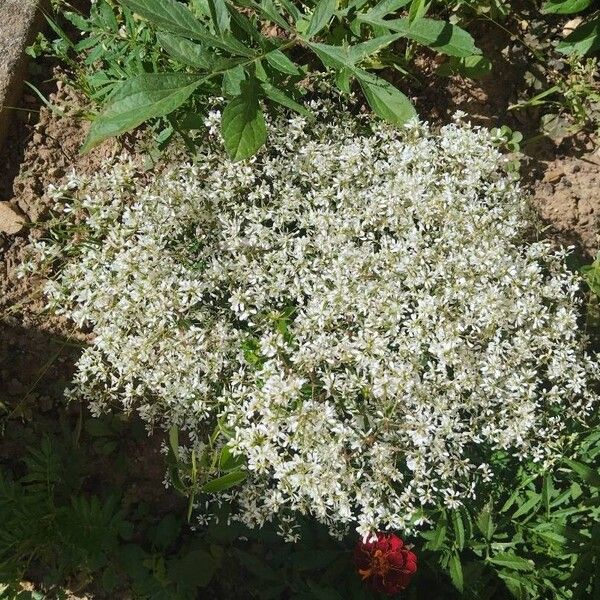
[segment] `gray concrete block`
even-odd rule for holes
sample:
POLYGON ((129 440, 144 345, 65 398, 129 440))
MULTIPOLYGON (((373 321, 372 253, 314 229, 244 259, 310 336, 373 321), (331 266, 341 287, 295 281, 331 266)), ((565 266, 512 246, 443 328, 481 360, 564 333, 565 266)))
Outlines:
POLYGON ((16 117, 16 112, 9 107, 18 105, 27 71, 27 57, 24 50, 32 41, 41 24, 41 12, 40 8, 44 0, 0 0, 0 148, 10 124, 16 117))

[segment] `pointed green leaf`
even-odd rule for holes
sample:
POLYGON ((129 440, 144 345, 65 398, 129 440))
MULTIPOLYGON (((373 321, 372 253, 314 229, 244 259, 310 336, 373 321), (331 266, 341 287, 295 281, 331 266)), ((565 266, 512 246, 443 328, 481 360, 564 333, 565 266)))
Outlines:
POLYGON ((399 38, 403 36, 397 33, 395 34, 390 34, 376 37, 367 41, 349 47, 349 56, 352 62, 356 64, 385 47, 399 38))
POLYGON ((122 83, 110 97, 106 106, 93 122, 81 152, 85 153, 107 138, 116 136, 133 129, 148 120, 170 114, 188 99, 204 80, 194 75, 178 73, 156 73, 142 75, 122 83))
POLYGON ((354 65, 351 58, 350 59, 349 48, 347 47, 337 46, 319 43, 307 42, 307 44, 317 55, 323 64, 327 67, 335 69, 340 69, 354 65))
POLYGON ((352 73, 349 69, 343 68, 335 72, 335 83, 338 88, 342 93, 349 94, 351 90, 350 85, 352 73))
POLYGON ((412 0, 410 5, 408 19, 411 24, 418 18, 424 17, 426 10, 426 0, 412 0))
POLYGON ((547 0, 542 7, 542 12, 548 14, 571 14, 583 11, 591 5, 593 0, 547 0))
POLYGON ((242 89, 242 85, 246 78, 246 73, 244 69, 241 65, 238 65, 228 70, 223 74, 222 87, 223 92, 226 96, 230 96, 232 97, 241 95, 242 89))
POLYGON ((451 516, 455 538, 456 546, 459 550, 463 550, 465 545, 465 528, 460 514, 458 510, 454 510, 451 516))
POLYGON ((175 0, 120 0, 120 3, 149 21, 160 29, 194 39, 200 38, 207 33, 206 29, 200 23, 189 9, 181 3, 175 0))
POLYGON ((459 554, 455 552, 450 558, 448 565, 449 569, 450 576, 453 584, 458 591, 462 593, 464 585, 464 580, 462 567, 459 554))
POLYGON ((230 31, 230 15, 226 4, 224 0, 207 0, 212 20, 215 28, 218 33, 224 33, 230 31))
POLYGON ((305 107, 295 101, 278 88, 266 82, 261 84, 261 88, 265 96, 271 100, 304 116, 308 117, 312 115, 305 107))
POLYGON ((409 4, 412 0, 384 0, 379 3, 367 13, 369 17, 378 18, 382 18, 389 14, 396 13, 398 9, 399 9, 409 4))
POLYGON ((175 60, 181 63, 195 68, 207 70, 213 68, 216 57, 201 45, 175 35, 163 32, 157 32, 157 40, 162 48, 175 60))
POLYGON ((481 51, 477 48, 471 35, 459 27, 446 22, 427 18, 420 18, 411 23, 407 18, 388 20, 372 17, 368 15, 357 15, 361 21, 373 26, 381 27, 399 33, 404 37, 430 47, 442 53, 452 56, 464 57, 476 54, 481 54, 481 51))
POLYGON ((393 124, 402 125, 416 116, 416 110, 408 98, 401 92, 391 84, 385 80, 376 76, 361 71, 356 73, 367 102, 373 111, 381 118, 393 124))
POLYGON ((233 160, 241 160, 251 157, 265 143, 267 135, 265 121, 259 105, 255 84, 251 82, 243 86, 241 95, 233 99, 225 108, 222 115, 221 130, 226 150, 233 160))
POLYGON ((559 43, 556 50, 566 55, 575 54, 582 56, 596 51, 600 49, 600 16, 579 26, 563 40, 559 43))
POLYGON ((289 25, 277 8, 272 0, 261 0, 260 4, 255 4, 258 10, 259 10, 267 17, 276 24, 286 31, 290 31, 291 29, 289 25))
POLYGON ((236 470, 210 481, 203 486, 202 485, 201 491, 205 493, 215 493, 220 492, 235 486, 243 481, 247 476, 247 472, 240 470, 236 470))
POLYGON ((483 508, 479 514, 476 520, 476 524, 478 528, 486 540, 490 541, 492 537, 495 527, 494 527, 492 515, 493 505, 491 499, 483 508))
POLYGON ((300 71, 294 62, 291 61, 284 53, 277 49, 275 49, 265 55, 266 60, 271 66, 283 73, 292 75, 296 75, 300 74, 300 71))
POLYGON ((310 39, 320 32, 326 27, 333 16, 337 7, 337 0, 319 0, 310 19, 305 35, 306 39, 310 39))
POLYGON ((509 568, 518 571, 530 572, 534 570, 535 566, 534 562, 532 560, 528 560, 518 556, 511 552, 503 552, 487 559, 487 562, 497 566, 509 568))
POLYGON ((596 488, 600 488, 600 473, 596 470, 595 470, 584 464, 570 459, 564 459, 564 461, 577 475, 587 483, 592 486, 596 488))

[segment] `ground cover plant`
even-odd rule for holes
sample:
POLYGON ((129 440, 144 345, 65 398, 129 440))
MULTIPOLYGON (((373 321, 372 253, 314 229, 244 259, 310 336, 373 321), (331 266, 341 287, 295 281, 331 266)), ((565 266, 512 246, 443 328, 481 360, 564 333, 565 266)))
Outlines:
MULTIPOLYGON (((139 179, 128 162, 91 180, 73 175, 64 187, 54 190, 58 211, 73 217, 31 248, 55 273, 47 288, 51 308, 94 330, 94 343, 82 352, 70 397, 88 403, 96 416, 113 409, 137 412, 150 428, 169 430, 169 483, 188 496, 188 517, 206 527, 219 504, 229 506, 229 519, 253 530, 272 523, 288 543, 300 543, 306 516, 322 523, 332 536, 345 539, 353 531, 366 540, 381 530, 398 531, 420 541, 420 553, 449 574, 455 588, 476 598, 508 589, 518 597, 539 597, 539 593, 565 594, 579 557, 575 551, 552 554, 547 546, 572 544, 564 521, 576 514, 581 527, 574 542, 594 564, 596 534, 586 532, 595 514, 595 491, 584 506, 557 508, 584 495, 575 489, 562 490, 541 473, 550 468, 560 482, 561 454, 573 452, 573 436, 594 415, 597 366, 576 329, 581 303, 576 276, 565 269, 564 256, 542 241, 530 243, 537 226, 515 178, 503 171, 504 160, 491 133, 462 124, 448 125, 436 134, 417 121, 399 131, 350 114, 341 105, 329 101, 311 104, 317 123, 296 116, 271 123, 271 144, 247 164, 228 159, 219 131, 218 103, 205 122, 212 134, 200 149, 197 162, 167 171, 157 178, 139 179), (501 501, 499 522, 493 506, 501 501)), ((575 590, 584 594, 595 583, 585 568, 575 590)), ((372 569, 361 566, 364 578, 382 592, 372 569)), ((587 466, 573 463, 585 478, 587 466)))
MULTIPOLYGON (((43 365, 16 405, 0 390, 0 598, 220 598, 299 599, 463 598, 474 599, 580 599, 600 597, 600 432, 598 418, 599 266, 553 239, 535 214, 517 171, 531 179, 535 166, 520 152, 551 126, 590 134, 597 126, 597 6, 585 0, 514 2, 499 0, 345 2, 114 0, 70 4, 57 0, 49 27, 29 51, 60 58, 73 86, 90 101, 77 114, 93 122, 84 150, 101 157, 92 169, 70 171, 45 193, 52 209, 18 243, 21 278, 41 281, 45 317, 68 325, 54 345, 71 347, 78 358, 64 396, 51 410, 31 394, 49 365, 43 365), (493 130, 475 127, 463 112, 427 125, 428 105, 419 94, 425 79, 470 87, 469 78, 489 78, 514 62, 522 75, 507 113, 525 121, 524 135, 498 117, 493 130), (141 131, 122 139, 131 153, 106 138, 143 124, 141 131), (500 55, 486 36, 500 30, 509 37, 500 55), (150 137, 154 165, 144 160, 150 137)), ((46 102, 59 115, 65 108, 46 102)))

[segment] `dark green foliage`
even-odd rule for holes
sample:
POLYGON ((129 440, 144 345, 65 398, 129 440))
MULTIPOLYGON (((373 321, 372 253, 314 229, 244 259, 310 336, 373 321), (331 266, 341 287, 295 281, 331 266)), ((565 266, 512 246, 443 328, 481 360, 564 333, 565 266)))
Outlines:
MULTIPOLYGON (((373 73, 372 68, 396 67, 406 61, 401 52, 390 50, 395 42, 404 39, 404 52, 410 54, 415 43, 461 60, 473 62, 472 57, 481 54, 468 32, 447 21, 425 16, 429 4, 417 0, 385 0, 377 4, 370 0, 283 2, 277 5, 269 0, 211 0, 207 2, 167 0, 97 0, 87 18, 67 9, 62 14, 85 37, 75 44, 54 21, 50 23, 59 37, 53 44, 53 52, 71 66, 83 91, 104 106, 93 122, 83 152, 105 139, 126 132, 147 121, 166 120, 164 143, 176 130, 185 137, 186 123, 203 111, 203 97, 223 95, 228 100, 223 113, 222 132, 228 153, 235 161, 250 157, 264 144, 267 136, 262 108, 280 106, 307 115, 300 100, 313 87, 316 73, 326 71, 343 94, 360 87, 368 104, 379 117, 400 125, 417 114, 409 99, 385 78, 373 73), (390 19, 402 9, 409 16, 390 19)), ((40 43, 32 53, 48 50, 48 44, 40 43)))

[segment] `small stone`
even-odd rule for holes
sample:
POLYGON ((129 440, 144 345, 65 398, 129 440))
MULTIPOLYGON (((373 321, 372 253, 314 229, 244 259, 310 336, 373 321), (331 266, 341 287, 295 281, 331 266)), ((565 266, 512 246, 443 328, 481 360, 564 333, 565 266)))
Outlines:
POLYGON ((563 28, 562 33, 563 38, 568 35, 574 31, 582 22, 582 17, 576 17, 566 22, 563 28))
POLYGON ((562 167, 558 167, 547 170, 544 176, 544 181, 551 183, 555 183, 561 180, 564 175, 565 175, 564 171, 562 167))
POLYGON ((26 220, 17 212, 12 208, 8 202, 2 201, 0 204, 0 231, 9 235, 14 235, 20 232, 23 228, 26 220))
POLYGON ((43 141, 43 137, 42 134, 38 133, 34 133, 33 138, 33 143, 35 144, 39 144, 43 141))

